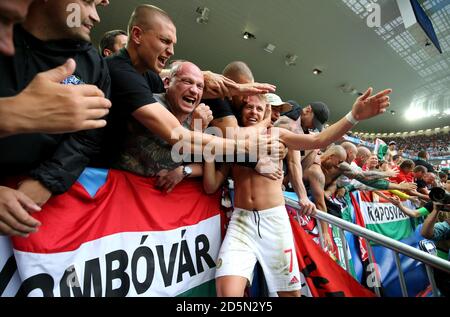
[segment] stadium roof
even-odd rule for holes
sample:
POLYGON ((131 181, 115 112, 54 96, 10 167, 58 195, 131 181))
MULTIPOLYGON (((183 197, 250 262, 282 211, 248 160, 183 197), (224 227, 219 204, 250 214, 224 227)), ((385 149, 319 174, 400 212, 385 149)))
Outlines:
POLYGON ((389 113, 358 126, 357 131, 378 132, 397 132, 442 127, 448 125, 450 114, 442 117, 442 112, 450 108, 450 2, 443 0, 432 0, 420 1, 432 20, 444 54, 431 57, 415 41, 405 29, 396 2, 392 0, 377 0, 381 7, 381 27, 370 28, 367 24, 368 12, 366 8, 371 1, 363 0, 164 0, 145 1, 132 0, 128 1, 112 1, 109 7, 100 9, 101 23, 94 30, 94 42, 98 42, 101 35, 106 31, 120 28, 125 29, 129 16, 136 5, 143 3, 151 3, 165 10, 173 17, 178 29, 178 41, 175 58, 189 59, 202 67, 219 73, 227 63, 234 60, 242 60, 248 63, 254 72, 257 81, 275 83, 278 87, 277 93, 286 100, 293 99, 302 104, 320 99, 330 105, 332 121, 338 119, 347 113, 357 96, 353 94, 359 92, 372 85, 377 91, 388 87, 395 89, 392 95, 392 108, 396 113, 395 117, 389 113), (209 21, 205 24, 197 24, 196 19, 199 15, 195 10, 205 6, 209 8, 209 21), (412 106, 417 107, 411 113, 420 114, 420 121, 405 121, 404 114, 412 106), (297 55, 296 66, 289 67, 284 63, 287 54, 297 55), (420 111, 420 107, 435 109, 435 116, 426 119, 420 111), (244 30, 254 34, 256 39, 246 41, 242 37, 244 30), (269 43, 277 46, 272 54, 267 53, 264 49, 269 43), (324 71, 319 75, 313 75, 313 68, 324 71))

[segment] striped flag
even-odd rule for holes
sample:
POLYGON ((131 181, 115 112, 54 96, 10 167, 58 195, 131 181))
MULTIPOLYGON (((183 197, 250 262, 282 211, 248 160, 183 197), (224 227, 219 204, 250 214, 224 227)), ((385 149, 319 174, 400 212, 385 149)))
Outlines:
POLYGON ((301 274, 301 281, 305 281, 305 285, 302 284, 302 294, 309 294, 314 297, 374 297, 375 295, 356 281, 355 279, 330 258, 331 257, 320 248, 294 218, 290 215, 290 220, 295 242, 296 252, 301 274))
POLYGON ((106 296, 215 296, 215 262, 221 242, 220 196, 203 194, 200 181, 183 181, 169 194, 164 194, 155 189, 155 180, 113 170, 107 171, 103 179, 96 171, 89 177, 93 170, 88 170, 79 181, 65 194, 53 197, 41 212, 33 214, 42 224, 39 231, 26 239, 17 237, 13 239, 14 253, 22 283, 18 292, 19 296, 73 297, 106 296), (102 181, 95 186, 93 179, 102 181))
MULTIPOLYGON (((359 207, 355 209, 363 220, 363 225, 368 229, 396 240, 400 240, 411 236, 413 231, 410 218, 406 215, 397 207, 382 197, 377 195, 373 192, 357 192, 352 194, 355 199, 354 205, 359 207)), ((414 208, 409 201, 405 202, 410 208, 414 208)), ((386 192, 387 197, 392 195, 388 192, 386 192)))
POLYGON ((388 145, 382 140, 377 138, 375 144, 374 154, 377 154, 379 160, 384 160, 385 157, 387 153, 388 147, 388 145))

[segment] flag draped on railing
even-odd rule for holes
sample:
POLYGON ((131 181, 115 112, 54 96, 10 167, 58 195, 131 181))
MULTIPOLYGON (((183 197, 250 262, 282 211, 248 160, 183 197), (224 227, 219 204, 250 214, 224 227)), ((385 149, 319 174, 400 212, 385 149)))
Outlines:
MULTIPOLYGON (((73 187, 65 194, 52 197, 41 212, 33 214, 42 224, 38 232, 26 239, 17 237, 11 239, 0 236, 0 296, 215 296, 215 262, 223 238, 224 214, 220 207, 221 195, 205 195, 200 180, 183 181, 169 194, 164 194, 155 188, 155 180, 136 176, 123 171, 87 169, 73 187)), ((315 219, 302 217, 291 222, 297 248, 298 261, 304 284, 303 294, 311 296, 374 296, 362 286, 323 251, 318 244, 318 231, 315 219)), ((369 225, 367 219, 370 215, 363 216, 364 211, 356 210, 356 218, 360 218, 360 225, 369 225)), ((360 196, 355 203, 363 205, 370 202, 360 196)), ((348 249, 341 244, 339 260, 342 266, 342 253, 348 249)))
POLYGON ((26 239, 17 237, 13 239, 14 254, 21 280, 19 295, 30 296, 163 296, 197 295, 206 296, 215 295, 214 279, 216 258, 221 244, 219 195, 207 196, 202 191, 200 182, 190 181, 179 184, 171 194, 166 195, 155 189, 155 180, 136 176, 125 172, 110 170, 102 183, 96 185, 85 176, 65 194, 52 198, 45 206, 43 211, 34 215, 42 224, 39 231, 26 239))

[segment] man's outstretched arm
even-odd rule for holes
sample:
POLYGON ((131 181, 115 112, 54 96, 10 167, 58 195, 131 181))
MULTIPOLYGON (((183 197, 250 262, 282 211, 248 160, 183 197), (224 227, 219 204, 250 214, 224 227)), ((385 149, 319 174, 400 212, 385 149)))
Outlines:
POLYGON ((351 179, 355 179, 359 181, 369 181, 374 180, 383 179, 396 176, 398 173, 394 171, 385 171, 387 172, 370 170, 366 171, 361 171, 354 168, 349 164, 347 162, 343 162, 338 166, 342 174, 346 176, 351 179))
POLYGON ((353 106, 352 111, 346 116, 322 132, 314 135, 303 135, 293 133, 284 129, 280 129, 280 140, 287 145, 290 149, 297 150, 305 150, 321 148, 325 148, 330 144, 338 140, 355 125, 360 121, 369 119, 385 112, 387 108, 390 104, 388 95, 393 91, 389 89, 385 90, 371 97, 372 92, 372 88, 369 88, 366 93, 358 98, 353 106))

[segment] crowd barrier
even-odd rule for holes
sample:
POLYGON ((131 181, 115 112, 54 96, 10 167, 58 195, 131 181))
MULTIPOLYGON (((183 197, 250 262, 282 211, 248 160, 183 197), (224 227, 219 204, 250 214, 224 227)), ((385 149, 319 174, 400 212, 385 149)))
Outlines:
MULTIPOLYGON (((379 197, 374 199, 375 194, 367 192, 356 192, 351 194, 352 203, 343 208, 343 217, 346 221, 321 212, 316 217, 327 222, 338 229, 331 232, 339 250, 336 254, 338 263, 354 276, 360 283, 373 289, 379 296, 392 297, 423 296, 423 294, 438 296, 439 294, 434 280, 432 268, 440 269, 450 274, 450 263, 447 261, 419 250, 418 244, 423 238, 420 234, 421 226, 411 219, 400 214, 398 208, 379 197), (433 292, 425 292, 431 288, 433 292)), ((297 208, 296 196, 289 192, 286 204, 292 208, 297 208)))
MULTIPOLYGON (((155 188, 155 180, 136 176, 125 172, 110 170, 87 169, 73 187, 65 194, 51 198, 42 211, 33 215, 42 223, 39 231, 26 239, 0 237, 0 296, 85 296, 215 296, 215 262, 226 227, 226 217, 220 205, 220 194, 208 195, 203 193, 201 181, 183 181, 169 194, 163 194, 155 188)), ((360 257, 362 248, 357 239, 353 238, 346 232, 344 237, 339 230, 334 230, 337 253, 331 256, 323 251, 319 244, 319 229, 310 218, 300 220, 297 213, 290 210, 290 218, 294 234, 304 296, 347 296, 370 297, 375 295, 363 286, 364 264, 360 257)), ((381 271, 385 296, 399 296, 386 285, 393 276, 390 270, 389 255, 377 250, 374 244, 373 252, 381 271)), ((421 288, 426 286, 424 276, 416 277, 416 270, 423 270, 423 265, 401 259, 408 289, 413 296, 417 290, 409 284, 418 283, 421 288)), ((297 204, 288 199, 292 206, 297 204)))

